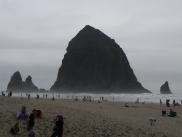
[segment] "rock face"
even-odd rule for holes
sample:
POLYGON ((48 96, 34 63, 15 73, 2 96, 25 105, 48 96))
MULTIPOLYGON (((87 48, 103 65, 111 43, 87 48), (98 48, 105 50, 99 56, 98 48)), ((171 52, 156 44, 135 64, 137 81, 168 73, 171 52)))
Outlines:
POLYGON ((9 83, 7 87, 7 90, 10 91, 10 90, 13 91, 38 91, 38 88, 34 85, 32 81, 32 77, 30 76, 27 77, 24 83, 24 80, 23 82, 21 75, 19 71, 16 71, 12 76, 9 83))
POLYGON ((31 90, 35 91, 39 89, 34 85, 32 81, 32 77, 30 76, 28 76, 25 81, 24 84, 24 89, 27 90, 31 90))
POLYGON ((138 82, 136 77, 132 69, 129 64, 129 63, 125 54, 118 44, 112 39, 100 31, 92 27, 87 25, 70 41, 67 48, 67 52, 64 56, 62 63, 62 65, 59 70, 56 82, 54 84, 51 88, 51 90, 60 91, 83 92, 105 92, 103 93, 110 92, 118 92, 122 93, 125 92, 130 93, 134 92, 136 93, 149 92, 138 82))
POLYGON ((162 94, 171 94, 172 93, 170 89, 168 81, 166 81, 160 88, 161 95, 162 94))
POLYGON ((17 89, 22 90, 23 88, 23 83, 21 75, 19 71, 18 71, 13 74, 7 87, 7 90, 16 90, 17 89))

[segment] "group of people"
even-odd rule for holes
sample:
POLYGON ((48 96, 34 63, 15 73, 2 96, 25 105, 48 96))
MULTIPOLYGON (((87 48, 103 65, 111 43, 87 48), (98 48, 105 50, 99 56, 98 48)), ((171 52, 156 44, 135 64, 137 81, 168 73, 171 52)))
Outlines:
MULTIPOLYGON (((12 91, 9 91, 7 95, 9 97, 13 96, 12 95, 12 91)), ((6 96, 6 95, 2 90, 1 95, 2 96, 6 96)))
MULTIPOLYGON (((43 98, 47 99, 48 97, 48 95, 47 94, 43 94, 43 98)), ((31 97, 31 95, 30 94, 26 94, 26 96, 28 97, 28 101, 31 97)), ((36 94, 36 99, 39 99, 40 97, 40 95, 38 94, 36 94)), ((55 98, 56 97, 52 96, 52 100, 55 100, 55 98)))
MULTIPOLYGON (((90 102, 94 101, 94 100, 92 96, 84 96, 79 98, 78 96, 72 96, 72 100, 76 101, 80 101, 78 100, 85 102, 90 102)), ((98 102, 107 101, 103 98, 105 97, 99 97, 99 98, 98 102)), ((68 97, 67 96, 67 98, 68 98, 68 97)))
MULTIPOLYGON (((16 119, 17 117, 18 123, 17 121, 11 129, 10 128, 10 133, 13 135, 18 135, 20 131, 19 120, 27 120, 27 125, 28 137, 35 137, 35 133, 33 129, 35 124, 35 119, 42 119, 42 111, 40 110, 33 109, 31 113, 29 114, 27 111, 25 106, 22 106, 22 108, 20 112, 17 112, 16 119)), ((55 125, 53 129, 53 133, 52 133, 51 137, 62 137, 63 133, 63 126, 64 124, 63 117, 62 115, 58 115, 55 120, 55 125)))
POLYGON ((91 102, 92 100, 91 96, 84 96, 82 99, 82 101, 86 102, 85 101, 91 102))
MULTIPOLYGON (((171 106, 170 103, 170 99, 166 99, 166 107, 170 107, 171 106)), ((175 106, 179 106, 181 105, 177 102, 175 101, 177 100, 173 100, 173 103, 172 103, 175 108, 175 106)), ((162 100, 160 98, 160 103, 162 106, 162 100)), ((182 100, 181 103, 182 105, 182 100)))
MULTIPOLYGON (((175 101, 177 100, 173 100, 172 103, 172 105, 170 103, 170 99, 166 99, 166 107, 171 108, 167 111, 163 109, 162 112, 162 116, 176 117, 177 116, 177 112, 172 109, 171 106, 173 105, 173 107, 179 106, 181 105, 177 102, 175 101)), ((160 103, 162 106, 162 101, 160 98, 160 103)), ((182 100, 181 103, 182 105, 182 100)))
POLYGON ((170 109, 168 113, 166 110, 162 110, 162 116, 177 117, 175 116, 177 116, 177 112, 176 112, 171 109, 170 109))

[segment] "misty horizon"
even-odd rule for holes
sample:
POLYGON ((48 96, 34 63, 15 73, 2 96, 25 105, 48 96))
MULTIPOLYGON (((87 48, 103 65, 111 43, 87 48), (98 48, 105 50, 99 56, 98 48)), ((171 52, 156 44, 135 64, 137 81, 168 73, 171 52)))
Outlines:
POLYGON ((150 2, 143 1, 139 2, 135 1, 130 2, 126 1, 114 2, 92 2, 85 2, 81 0, 79 2, 63 1, 65 2, 56 1, 52 2, 39 0, 37 3, 36 1, 26 2, 21 0, 15 1, 0 1, 0 18, 1 16, 0 34, 0 90, 5 90, 12 74, 17 70, 21 72, 23 80, 29 75, 31 75, 35 84, 40 88, 50 89, 57 77, 58 70, 61 65, 62 60, 69 42, 85 25, 90 25, 100 30, 116 41, 125 52, 132 67, 138 79, 144 87, 152 91, 159 91, 161 85, 168 79, 172 92, 182 90, 181 84, 182 82, 182 67, 181 60, 182 46, 181 48, 182 41, 181 37, 182 29, 182 10, 180 6, 181 1, 164 1, 159 2, 155 0, 150 2))

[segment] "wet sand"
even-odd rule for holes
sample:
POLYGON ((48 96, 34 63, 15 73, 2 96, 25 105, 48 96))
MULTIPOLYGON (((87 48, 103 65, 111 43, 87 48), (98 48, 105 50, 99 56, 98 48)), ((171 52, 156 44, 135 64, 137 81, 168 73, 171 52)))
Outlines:
MULTIPOLYGON (((177 111, 178 115, 176 118, 166 117, 161 117, 161 110, 163 109, 170 110, 164 106, 160 106, 159 104, 140 104, 128 103, 129 107, 124 107, 124 103, 120 102, 104 102, 100 103, 96 102, 88 102, 65 100, 57 100, 53 101, 49 99, 28 99, 1 97, 0 95, 0 137, 10 137, 12 136, 9 131, 16 121, 16 112, 20 110, 22 105, 26 105, 28 112, 31 112, 33 108, 42 110, 43 114, 43 118, 39 120, 36 120, 34 130, 36 134, 36 137, 50 137, 54 124, 53 120, 55 119, 56 115, 64 115, 64 137, 181 137, 182 133, 182 107, 176 107, 171 109, 177 111), (151 117, 157 120, 154 126, 150 126, 149 119, 151 117)), ((20 132, 18 137, 27 137, 26 125, 27 121, 20 121, 20 132)))

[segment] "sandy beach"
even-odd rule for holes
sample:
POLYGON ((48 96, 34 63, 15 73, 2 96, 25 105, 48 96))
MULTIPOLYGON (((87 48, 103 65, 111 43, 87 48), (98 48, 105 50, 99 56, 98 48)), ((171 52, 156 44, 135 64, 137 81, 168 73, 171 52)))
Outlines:
MULTIPOLYGON (((161 117, 161 110, 163 109, 170 110, 164 106, 166 105, 161 106, 158 104, 140 104, 128 103, 129 107, 124 107, 124 102, 87 102, 68 100, 57 100, 53 101, 50 99, 32 99, 28 100, 27 98, 15 98, 1 97, 0 95, 0 137, 10 137, 12 136, 9 132, 10 129, 14 124, 17 121, 16 116, 16 112, 20 110, 22 105, 26 105, 28 112, 31 112, 33 108, 42 110, 43 114, 43 119, 36 120, 34 130, 36 134, 36 137, 50 137, 54 124, 53 120, 55 119, 56 115, 64 115, 64 137, 181 137, 182 131, 182 107, 170 107, 177 112, 177 118, 165 117, 161 117), (154 126, 150 126, 149 118, 151 117, 157 120, 154 126)), ((18 137, 27 137, 27 133, 26 126, 27 121, 20 121, 20 132, 18 137)))

